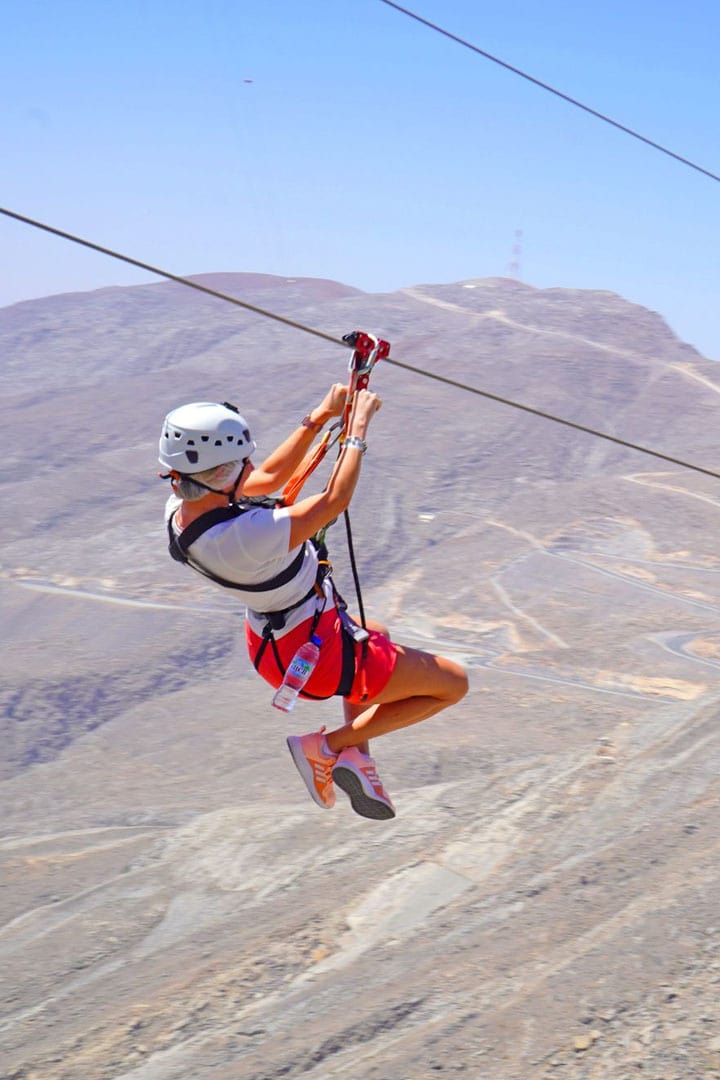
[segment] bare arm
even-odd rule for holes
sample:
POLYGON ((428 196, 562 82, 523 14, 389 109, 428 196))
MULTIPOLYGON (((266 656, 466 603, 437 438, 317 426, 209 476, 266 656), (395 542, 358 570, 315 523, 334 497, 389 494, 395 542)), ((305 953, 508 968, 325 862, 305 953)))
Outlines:
MULTIPOLYGON (((291 526, 289 550, 293 549, 312 536, 321 528, 333 520, 349 506, 360 472, 362 453, 357 448, 345 446, 331 474, 327 487, 323 492, 309 496, 288 508, 291 526)), ((381 407, 381 401, 375 394, 367 390, 357 392, 348 434, 364 440, 372 416, 381 407)))
POLYGON ((342 413, 347 393, 347 386, 337 383, 332 386, 319 406, 312 410, 309 415, 312 422, 318 426, 317 430, 301 425, 256 468, 252 472, 243 483, 243 494, 253 496, 270 494, 278 490, 289 480, 307 452, 317 432, 329 419, 342 413))

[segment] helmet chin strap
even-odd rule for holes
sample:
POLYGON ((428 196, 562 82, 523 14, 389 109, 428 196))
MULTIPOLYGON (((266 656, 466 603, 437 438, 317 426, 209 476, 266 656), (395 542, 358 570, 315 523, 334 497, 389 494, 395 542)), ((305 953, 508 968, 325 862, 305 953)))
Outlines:
POLYGON ((211 493, 226 496, 230 505, 234 504, 236 500, 238 487, 239 487, 246 469, 249 459, 246 458, 243 462, 242 466, 235 481, 231 492, 213 488, 196 479, 192 474, 183 474, 175 470, 172 470, 164 474, 158 474, 159 478, 170 480, 174 493, 178 494, 177 484, 179 480, 186 479, 190 480, 196 485, 211 493))

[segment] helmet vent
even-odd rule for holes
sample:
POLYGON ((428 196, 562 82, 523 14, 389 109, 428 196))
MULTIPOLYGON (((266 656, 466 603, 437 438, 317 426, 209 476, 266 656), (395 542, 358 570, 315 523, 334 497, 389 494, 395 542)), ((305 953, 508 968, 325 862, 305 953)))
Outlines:
POLYGON ((193 473, 211 469, 238 459, 247 460, 255 447, 247 422, 239 413, 236 407, 229 403, 194 402, 174 410, 164 418, 158 451, 160 463, 167 468, 193 473))

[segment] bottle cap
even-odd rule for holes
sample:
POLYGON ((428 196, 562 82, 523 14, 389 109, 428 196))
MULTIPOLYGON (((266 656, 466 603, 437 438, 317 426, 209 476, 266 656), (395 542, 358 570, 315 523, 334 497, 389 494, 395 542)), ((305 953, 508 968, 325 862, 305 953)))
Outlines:
POLYGON ((317 636, 316 634, 312 634, 310 639, 316 646, 320 646, 322 643, 322 639, 317 636))

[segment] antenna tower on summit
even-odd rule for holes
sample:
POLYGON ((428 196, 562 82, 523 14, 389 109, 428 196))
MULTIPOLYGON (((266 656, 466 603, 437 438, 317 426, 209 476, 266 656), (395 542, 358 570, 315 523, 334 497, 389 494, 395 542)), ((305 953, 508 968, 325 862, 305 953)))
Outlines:
POLYGON ((507 271, 510 278, 517 281, 521 281, 521 265, 522 243, 522 230, 515 230, 513 243, 511 260, 507 265, 507 271))

